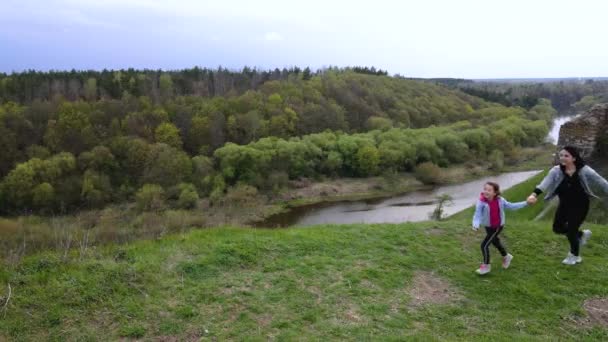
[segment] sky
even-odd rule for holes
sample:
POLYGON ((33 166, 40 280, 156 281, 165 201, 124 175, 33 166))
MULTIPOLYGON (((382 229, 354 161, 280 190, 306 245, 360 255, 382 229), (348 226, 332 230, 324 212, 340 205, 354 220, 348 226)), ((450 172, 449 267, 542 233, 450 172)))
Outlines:
POLYGON ((592 0, 513 0, 509 1, 481 0, 368 1, 320 0, 292 1, 286 0, 224 1, 186 0, 0 0, 0 72, 17 72, 29 69, 46 70, 143 68, 173 70, 197 66, 212 68, 220 66, 238 70, 245 66, 269 69, 297 66, 316 69, 329 66, 371 66, 410 77, 498 78, 593 77, 608 77, 608 44, 606 44, 608 1, 592 0))

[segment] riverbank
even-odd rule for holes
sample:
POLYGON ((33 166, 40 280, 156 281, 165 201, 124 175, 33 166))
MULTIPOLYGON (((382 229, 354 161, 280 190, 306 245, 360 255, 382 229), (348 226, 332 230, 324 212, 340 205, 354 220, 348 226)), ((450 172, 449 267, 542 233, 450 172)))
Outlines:
POLYGON ((478 197, 486 181, 494 181, 499 183, 503 191, 538 174, 539 170, 503 173, 496 175, 488 175, 468 181, 445 185, 438 185, 430 189, 419 190, 377 199, 349 201, 331 202, 295 207, 290 210, 272 217, 255 225, 259 227, 303 227, 324 224, 349 224, 364 223, 368 224, 414 222, 426 221, 431 218, 438 206, 438 199, 445 195, 449 196, 447 202, 442 206, 441 214, 434 214, 443 217, 452 214, 471 206, 478 197))
MULTIPOLYGON (((110 243, 124 243, 141 239, 157 239, 172 233, 183 233, 191 229, 224 226, 251 226, 272 216, 300 206, 325 202, 348 201, 385 198, 427 188, 410 173, 403 173, 379 177, 317 181, 302 180, 291 183, 290 188, 273 195, 250 192, 229 191, 223 200, 212 205, 207 198, 199 201, 198 208, 191 210, 166 210, 154 212, 140 212, 131 204, 112 205, 100 210, 83 211, 73 215, 45 217, 30 216, 8 219, 0 219, 0 255, 10 260, 17 260, 23 256, 41 250, 49 249, 66 251, 75 247, 85 248, 110 243)), ((483 163, 472 163, 468 165, 463 165, 442 169, 442 184, 456 184, 497 173, 483 163)), ((546 168, 549 151, 552 147, 543 146, 538 148, 521 150, 517 160, 508 160, 509 163, 520 163, 520 166, 504 167, 511 172, 546 168)))
MULTIPOLYGON (((300 189, 298 181, 295 187, 282 194, 274 203, 279 206, 274 215, 299 207, 316 205, 335 202, 351 202, 365 200, 380 200, 406 194, 415 191, 432 189, 432 186, 422 184, 413 173, 404 173, 383 177, 378 177, 330 180, 322 182, 310 183, 300 189)), ((441 179, 438 185, 448 185, 459 184, 485 177, 500 174, 506 172, 515 172, 547 169, 552 163, 555 146, 550 144, 546 144, 540 147, 522 149, 516 156, 505 160, 508 164, 503 166, 499 171, 493 169, 491 164, 479 161, 442 169, 441 179)), ((253 220, 246 222, 258 226, 265 218, 258 220, 253 220)))

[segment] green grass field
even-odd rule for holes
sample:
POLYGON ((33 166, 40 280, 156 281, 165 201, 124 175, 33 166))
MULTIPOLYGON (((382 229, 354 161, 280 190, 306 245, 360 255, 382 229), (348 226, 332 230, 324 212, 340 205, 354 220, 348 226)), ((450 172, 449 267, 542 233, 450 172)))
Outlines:
MULTIPOLYGON (((551 233, 550 222, 529 220, 541 210, 541 205, 508 214, 504 240, 514 258, 510 269, 502 270, 496 249, 492 251, 494 270, 483 278, 474 273, 482 256, 478 248, 484 233, 470 230, 470 209, 443 222, 335 226, 274 230, 229 228, 198 230, 154 240, 73 251, 67 257, 57 252, 35 254, 0 270, 0 340, 40 340, 99 341, 127 339, 180 341, 185 340, 459 340, 608 340, 608 328, 592 324, 583 307, 584 300, 608 296, 608 234, 602 226, 588 225, 594 233, 590 243, 582 249, 583 263, 576 266, 565 266, 560 263, 568 251, 566 239, 551 233), (12 292, 7 306, 8 285, 12 292)), ((512 201, 524 199, 539 179, 533 179, 508 191, 504 196, 512 201)))

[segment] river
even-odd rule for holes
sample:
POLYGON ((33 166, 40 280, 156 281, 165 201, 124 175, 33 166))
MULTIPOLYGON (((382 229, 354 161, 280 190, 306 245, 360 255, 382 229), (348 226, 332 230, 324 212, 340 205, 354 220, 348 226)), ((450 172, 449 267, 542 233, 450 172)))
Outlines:
MULTIPOLYGON (((488 181, 494 181, 500 184, 502 188, 506 189, 523 181, 535 175, 541 171, 526 171, 506 173, 456 185, 441 186, 427 191, 415 191, 403 195, 385 199, 330 203, 324 203, 294 208, 288 212, 276 215, 261 223, 257 226, 272 227, 305 226, 324 224, 380 223, 396 223, 429 220, 429 214, 435 209, 438 195, 445 194, 452 196, 452 203, 444 209, 447 216, 462 210, 474 204, 478 198, 484 184, 488 181)), ((513 201, 526 200, 524 199, 508 199, 513 201)))
MULTIPOLYGON (((478 198, 484 183, 488 181, 494 181, 501 185, 503 190, 522 182, 535 175, 541 171, 526 171, 506 173, 495 176, 491 176, 456 185, 440 186, 428 191, 417 191, 386 199, 322 203, 299 207, 293 209, 287 212, 275 215, 255 225, 262 227, 308 226, 322 224, 382 223, 392 223, 422 221, 427 220, 437 205, 436 197, 442 194, 449 194, 452 198, 452 203, 445 207, 445 214, 449 215, 460 211, 474 204, 478 198)), ((546 140, 556 144, 558 140, 560 126, 576 117, 571 115, 556 117, 546 140)), ((513 198, 508 200, 515 201, 525 200, 513 198)))

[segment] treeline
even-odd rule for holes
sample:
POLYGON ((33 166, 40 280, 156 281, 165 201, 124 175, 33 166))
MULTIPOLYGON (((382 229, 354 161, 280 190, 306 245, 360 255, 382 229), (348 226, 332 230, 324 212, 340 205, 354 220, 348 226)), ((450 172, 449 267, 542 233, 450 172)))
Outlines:
POLYGON ((531 108, 537 104, 541 98, 549 99, 556 110, 560 113, 580 112, 586 110, 593 104, 608 100, 608 81, 602 80, 594 80, 590 79, 583 81, 567 81, 538 83, 528 82, 523 83, 503 82, 461 82, 456 85, 457 88, 471 95, 482 98, 488 101, 502 104, 506 106, 520 106, 526 108, 531 108))
MULTIPOLYGON (((78 101, 119 100, 129 96, 136 97, 146 96, 155 105, 183 96, 212 97, 239 96, 250 90, 258 90, 269 81, 290 82, 308 81, 316 76, 323 76, 329 73, 355 73, 365 75, 388 76, 388 72, 374 67, 357 66, 345 68, 330 67, 318 70, 297 67, 269 70, 262 70, 246 67, 238 71, 223 68, 213 69, 196 67, 189 69, 173 71, 128 69, 122 70, 82 71, 55 71, 45 72, 31 71, 9 74, 0 73, 0 104, 9 101, 21 104, 29 104, 36 101, 57 101, 61 99, 69 101, 78 101)), ((529 109, 536 105, 539 99, 547 98, 558 112, 565 113, 578 110, 593 101, 597 103, 608 99, 608 81, 591 79, 583 81, 569 80, 557 82, 483 82, 451 78, 417 79, 408 79, 447 86, 452 89, 458 89, 470 95, 507 106, 519 106, 529 109), (577 106, 584 97, 588 98, 577 106)), ((407 79, 397 74, 394 78, 407 79)))
POLYGON ((290 76, 307 80, 314 75, 310 68, 276 69, 272 71, 259 70, 246 67, 238 72, 223 68, 213 69, 195 67, 178 71, 144 70, 128 69, 124 70, 80 71, 55 71, 45 72, 31 71, 9 74, 0 74, 0 102, 10 101, 22 104, 27 104, 37 100, 46 101, 62 98, 71 101, 83 100, 88 101, 95 101, 99 99, 120 99, 126 96, 146 96, 156 103, 179 96, 190 95, 208 97, 242 94, 248 90, 256 89, 263 83, 273 80, 287 80, 290 76))
POLYGON ((307 67, 303 69, 297 67, 269 70, 262 70, 246 67, 239 71, 235 71, 224 68, 212 69, 196 67, 177 71, 145 70, 128 69, 124 70, 80 71, 59 71, 41 72, 33 70, 19 73, 8 74, 0 73, 0 103, 10 101, 22 104, 28 104, 34 101, 47 101, 60 98, 70 101, 95 101, 99 99, 120 99, 126 96, 147 96, 154 104, 181 96, 198 96, 207 97, 240 95, 249 90, 255 90, 268 81, 309 80, 314 76, 330 72, 346 72, 350 71, 361 74, 387 76, 388 72, 380 69, 356 66, 345 68, 331 67, 314 71, 307 67))
POLYGON ((491 158, 499 162, 503 156, 515 153, 520 146, 532 146, 542 141, 548 132, 547 124, 554 112, 548 100, 528 110, 491 105, 468 95, 431 84, 346 72, 317 75, 309 80, 267 82, 258 91, 249 91, 240 96, 207 98, 195 97, 180 97, 155 105, 146 97, 126 96, 119 100, 103 100, 94 102, 36 101, 26 107, 9 102, 0 108, 0 137, 3 178, 0 184, 0 207, 3 214, 18 214, 32 211, 52 213, 103 206, 107 204, 135 199, 143 209, 157 207, 166 201, 183 208, 193 207, 200 197, 209 196, 212 201, 219 200, 231 186, 244 186, 262 191, 275 191, 286 185, 290 178, 327 176, 371 176, 381 172, 412 170, 422 164, 432 167, 445 166, 470 160, 491 158))

